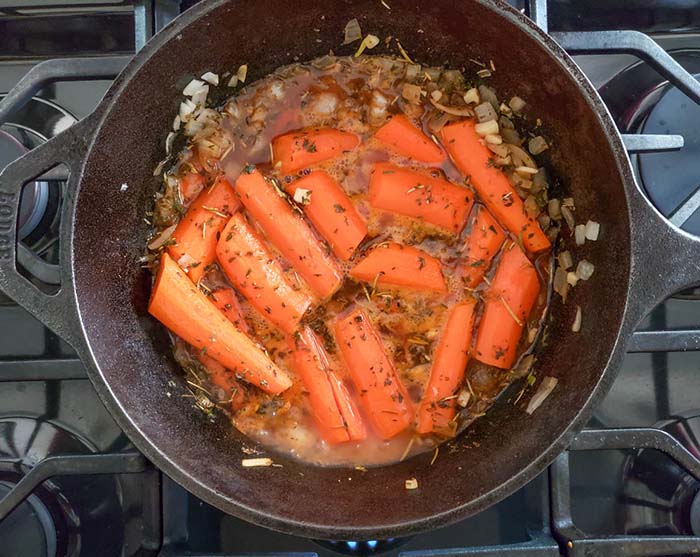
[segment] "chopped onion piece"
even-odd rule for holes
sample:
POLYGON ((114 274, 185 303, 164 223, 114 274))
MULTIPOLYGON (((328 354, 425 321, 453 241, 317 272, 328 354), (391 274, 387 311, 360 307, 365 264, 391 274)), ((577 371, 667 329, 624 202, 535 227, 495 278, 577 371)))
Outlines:
POLYGON ((516 130, 503 127, 501 124, 501 135, 504 141, 510 144, 519 145, 521 141, 520 135, 516 130))
POLYGON ((402 97, 412 104, 420 104, 421 98, 422 89, 417 85, 407 83, 403 85, 402 93, 402 97))
POLYGON ((177 135, 173 132, 169 132, 167 136, 166 137, 165 145, 166 153, 167 154, 169 155, 172 151, 173 144, 176 136, 177 135))
POLYGON ((487 142, 486 146, 495 154, 502 158, 506 158, 509 157, 509 151, 507 146, 502 144, 494 144, 487 142))
POLYGON ((240 464, 244 467, 266 467, 270 466, 274 463, 271 458, 267 458, 256 458, 242 459, 240 464))
POLYGON ((492 105, 488 102, 483 102, 477 105, 474 109, 475 114, 479 123, 487 122, 493 120, 497 120, 498 116, 492 105))
POLYGON ((498 124, 495 119, 484 122, 478 123, 475 125, 475 129, 476 133, 482 136, 493 134, 498 134, 499 130, 498 124))
POLYGON ((515 127, 511 119, 504 115, 499 116, 499 123, 501 127, 502 128, 514 130, 516 128, 515 127))
POLYGON ((532 195, 528 195, 524 201, 524 207, 528 217, 533 218, 537 217, 540 211, 540 209, 537 203, 536 198, 532 195))
POLYGON ((162 246, 169 240, 177 226, 177 224, 173 224, 165 229, 155 238, 147 245, 148 249, 154 251, 162 246))
POLYGON ((537 172, 537 164, 527 152, 519 146, 513 145, 510 147, 513 158, 516 163, 516 166, 525 166, 530 168, 537 172))
POLYGON ((479 93, 477 88, 470 88, 464 95, 464 100, 466 104, 480 104, 480 98, 479 93))
POLYGON ((248 69, 248 65, 247 64, 243 64, 238 68, 237 73, 238 82, 243 83, 246 81, 248 69))
POLYGON ((536 168, 532 168, 528 166, 517 166, 514 171, 524 175, 532 176, 536 175, 538 171, 536 168))
POLYGON ((550 226, 551 222, 551 220, 548 214, 547 214, 542 213, 538 218, 538 222, 540 226, 543 230, 545 230, 550 226))
POLYGON ((571 197, 566 197, 568 198, 563 198, 562 203, 565 206, 575 209, 574 199, 571 197))
POLYGON ((294 194, 293 198, 295 202, 305 205, 309 205, 311 202, 311 190, 302 188, 297 188, 294 194))
POLYGON ((185 87, 183 90, 183 95, 188 96, 192 96, 204 87, 206 86, 204 82, 198 79, 192 79, 185 87))
POLYGON ((418 488, 418 482, 416 478, 405 479, 405 489, 408 490, 414 490, 418 488))
POLYGON ((486 142, 486 143, 494 145, 499 145, 503 143, 502 137, 500 135, 496 134, 487 134, 484 138, 486 142))
POLYGON ((201 77, 202 80, 212 85, 217 86, 219 85, 219 77, 218 75, 214 73, 209 71, 209 72, 204 73, 201 77))
POLYGON ((568 294, 569 286, 567 279, 567 274, 565 270, 560 267, 557 267, 554 277, 553 282, 553 287, 554 291, 558 293, 562 298, 565 302, 568 294))
POLYGON ((578 264, 576 270, 576 274, 580 280, 586 280, 590 279, 594 272, 595 266, 587 260, 583 259, 578 264))
POLYGON ((205 85, 199 90, 193 94, 191 98, 194 104, 201 107, 205 106, 209 90, 209 85, 205 85))
POLYGON ((501 113, 507 115, 512 115, 512 111, 509 106, 502 102, 499 107, 500 114, 501 113))
POLYGON ((561 206, 561 212, 563 217, 570 229, 573 230, 575 226, 575 220, 572 212, 570 208, 566 206, 561 206))
POLYGON ((471 394, 469 390, 463 388, 460 392, 457 398, 457 403, 460 407, 465 408, 469 403, 471 396, 471 394))
POLYGON ((461 108, 451 107, 447 106, 435 101, 431 97, 430 101, 433 106, 439 110, 451 115, 458 116, 466 116, 468 117, 473 115, 472 109, 468 108, 461 108))
POLYGON ((576 245, 579 246, 584 245, 585 241, 585 225, 581 224, 575 226, 574 230, 575 240, 576 245))
POLYGON ((533 179, 533 185, 537 192, 547 189, 548 185, 547 173, 545 168, 540 168, 536 174, 533 179))
POLYGON ((594 221, 588 220, 585 226, 585 235, 586 239, 593 241, 597 241, 599 235, 600 229, 600 224, 594 221))
POLYGON ((179 109, 179 116, 181 121, 183 122, 187 121, 196 108, 196 105, 189 99, 187 99, 181 103, 179 109))
POLYGON ((358 20, 355 18, 349 20, 345 27, 344 32, 344 40, 342 44, 346 45, 361 39, 362 37, 361 29, 358 20))
POLYGON ((547 376, 543 378, 539 387, 529 402, 526 411, 529 415, 538 409, 555 388, 558 382, 557 378, 547 376))
POLYGON ((552 219, 557 220, 561 218, 561 207, 559 199, 554 198, 549 200, 548 205, 548 214, 552 219))
POLYGON ((173 121, 173 126, 172 126, 174 131, 178 131, 180 129, 181 123, 181 119, 179 115, 180 114, 176 115, 173 121))
POLYGON ((509 100, 508 104, 511 109, 512 110, 517 113, 521 112, 524 108, 526 106, 526 102, 521 98, 516 95, 509 100))
POLYGON ((238 76, 235 72, 229 80, 227 84, 228 87, 232 88, 237 86, 239 82, 238 76))
POLYGON ((499 106, 499 102, 496 94, 494 90, 484 85, 479 85, 478 89, 482 102, 489 102, 492 106, 495 112, 497 111, 499 106))
POLYGON ((573 259, 570 251, 566 250, 559 253, 557 257, 560 266, 565 270, 570 269, 573 265, 573 259))
POLYGON ((528 143, 528 149, 532 155, 538 155, 540 154, 549 148, 549 146, 546 141, 542 136, 537 136, 530 139, 528 143))
POLYGON ((406 67, 405 76, 406 80, 411 81, 415 79, 420 75, 421 69, 421 64, 408 64, 406 67))
POLYGON ((574 321, 572 325, 572 332, 580 332, 582 323, 582 314, 581 307, 577 305, 577 308, 574 321))
POLYGON ((567 273, 567 279, 566 277, 567 282, 570 286, 574 287, 578 284, 579 279, 575 272, 572 271, 567 273))
POLYGON ((443 93, 439 90, 434 90, 430 95, 431 99, 436 102, 440 101, 441 97, 442 99, 443 93))

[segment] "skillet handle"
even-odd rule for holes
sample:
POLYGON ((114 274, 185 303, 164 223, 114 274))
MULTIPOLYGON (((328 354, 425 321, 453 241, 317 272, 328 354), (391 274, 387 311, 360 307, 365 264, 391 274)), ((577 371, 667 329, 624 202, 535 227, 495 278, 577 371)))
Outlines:
POLYGON ((635 180, 634 191, 630 198, 631 240, 632 244, 631 263, 630 308, 632 316, 638 321, 667 297, 684 289, 700 285, 700 239, 685 232, 670 222, 656 209, 642 192, 635 180))
POLYGON ((98 118, 94 114, 87 117, 9 165, 0 175, 0 290, 31 313, 49 328, 77 349, 82 343, 83 337, 78 315, 72 277, 72 231, 76 194, 83 161, 98 118), (17 232, 18 214, 22 186, 61 163, 68 167, 70 174, 61 207, 59 264, 60 288, 54 295, 45 293, 19 273, 17 265, 18 236, 17 232))

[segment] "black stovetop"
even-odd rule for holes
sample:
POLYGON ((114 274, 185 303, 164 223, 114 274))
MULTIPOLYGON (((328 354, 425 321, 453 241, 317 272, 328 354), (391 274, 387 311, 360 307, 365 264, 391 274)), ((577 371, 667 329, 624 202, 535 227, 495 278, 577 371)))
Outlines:
MULTIPOLYGON (((338 552, 365 555, 380 551, 404 557, 443 555, 517 555, 521 557, 568 555, 684 555, 700 551, 700 297, 688 291, 659 305, 640 326, 612 390, 597 410, 588 427, 548 470, 515 494, 481 513, 454 525, 406 540, 324 543, 275 533, 226 515, 187 493, 138 453, 101 404, 72 348, 0 292, 0 556, 95 555, 334 555, 338 552)), ((77 70, 81 78, 57 79, 36 89, 33 100, 4 118, 0 107, 0 167, 90 113, 110 84, 107 70, 98 78, 80 71, 83 57, 109 56, 117 69, 150 35, 192 2, 169 0, 20 0, 0 2, 0 95, 8 92, 38 62, 69 56, 66 72, 77 70)), ((601 55, 582 55, 575 58, 602 94, 623 134, 683 134, 686 144, 680 151, 632 155, 639 181, 663 212, 693 233, 700 232, 699 188, 700 106, 676 88, 678 68, 670 67, 671 83, 636 56, 611 50, 601 55)), ((700 73, 700 6, 696 1, 613 1, 605 2, 552 0, 547 4, 532 0, 532 17, 556 33, 630 28, 650 34, 690 74, 700 73)), ((30 266, 49 279, 55 262, 57 215, 64 184, 54 179, 32 183, 25 208, 23 242, 38 255, 30 266)), ((599 35, 586 35, 587 51, 593 51, 599 35)))

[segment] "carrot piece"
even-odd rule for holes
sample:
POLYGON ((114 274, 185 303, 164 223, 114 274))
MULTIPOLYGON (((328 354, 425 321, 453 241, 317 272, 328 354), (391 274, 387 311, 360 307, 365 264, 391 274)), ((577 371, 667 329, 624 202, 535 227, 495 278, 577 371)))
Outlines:
POLYGON ((484 206, 478 208, 466 244, 464 263, 460 269, 466 287, 473 289, 480 283, 489 266, 491 261, 498 251, 505 240, 505 235, 501 227, 484 206))
POLYGON ((425 163, 441 163, 445 157, 443 150, 429 138, 404 115, 395 115, 373 135, 384 144, 401 155, 425 163))
POLYGON ((317 336, 308 326, 295 335, 293 342, 294 366, 309 394, 309 400, 316 423, 324 439, 330 443, 338 443, 354 440, 363 440, 366 436, 366 430, 356 406, 338 376, 317 336))
POLYGON ((201 193, 205 186, 205 179, 203 175, 195 172, 189 172, 180 178, 179 185, 181 198, 184 204, 188 205, 201 193))
POLYGON ((474 120, 465 120, 444 126, 440 132, 443 144, 460 171, 470 178, 470 182, 486 205, 495 216, 511 233, 520 238, 524 247, 532 253, 547 249, 552 245, 535 220, 527 215, 522 201, 509 182, 503 172, 491 163, 492 153, 481 141, 475 130, 474 120))
POLYGON ((441 265, 439 261, 425 252, 415 247, 388 242, 375 247, 350 270, 349 274, 354 279, 382 286, 397 286, 420 290, 446 291, 447 287, 441 271, 441 265))
POLYGON ((517 346, 527 318, 540 292, 540 282, 535 268, 518 246, 514 245, 511 249, 505 252, 501 258, 493 281, 485 296, 485 305, 475 344, 474 357, 481 362, 504 369, 510 368, 515 360, 517 346))
POLYGON ((215 260, 218 235, 224 227, 230 215, 239 209, 240 205, 230 184, 225 178, 219 178, 211 188, 202 192, 192 204, 185 215, 178 224, 171 238, 176 242, 168 247, 168 252, 172 258, 184 267, 185 271, 193 282, 197 283, 205 273, 205 268, 215 260), (185 257, 185 261, 180 260, 185 257))
POLYGON ((450 311, 448 319, 434 356, 429 379, 418 413, 417 431, 421 433, 438 432, 449 432, 449 425, 455 414, 455 401, 453 396, 462 384, 469 353, 475 316, 476 300, 470 300, 455 305, 450 311))
POLYGON ((295 213, 285 199, 280 196, 275 187, 266 181, 260 172, 255 170, 249 173, 243 173, 235 183, 235 188, 244 206, 261 227, 269 239, 305 281, 313 291, 323 298, 329 297, 340 285, 343 277, 337 263, 328 253, 309 226, 299 214, 295 213))
POLYGON ((207 354, 227 368, 240 375, 242 379, 255 385, 269 393, 278 394, 291 386, 292 382, 285 372, 277 367, 249 337, 239 331, 187 277, 185 273, 168 254, 163 253, 160 268, 155 281, 148 309, 151 314, 175 334, 199 350, 205 350, 207 354))
POLYGON ((315 129, 299 130, 279 136, 272 141, 273 163, 281 162, 281 171, 285 173, 292 173, 309 166, 328 160, 353 149, 360 143, 360 139, 354 134, 330 128, 313 128, 315 129))
POLYGON ((234 374, 213 358, 201 353, 201 351, 197 351, 197 358, 207 372, 210 380, 215 386, 223 390, 225 397, 229 399, 234 410, 240 408, 245 400, 245 393, 241 384, 239 383, 234 374))
POLYGON ((301 204, 304 212, 314 226, 329 243, 335 255, 343 260, 348 260, 354 252, 367 233, 367 225, 339 184, 324 171, 316 171, 290 184, 285 186, 288 193, 293 196, 300 190, 308 190, 308 194, 304 191, 307 202, 301 204))
POLYGON ((243 316, 241 305, 233 290, 229 288, 222 288, 211 293, 210 298, 214 304, 238 329, 247 334, 250 334, 251 330, 243 316))
POLYGON ((360 396, 360 401, 373 427, 382 438, 389 439, 407 428, 412 423, 414 411, 403 386, 390 359, 385 352, 381 339, 365 312, 361 309, 356 308, 347 315, 337 318, 334 324, 335 337, 342 356, 349 370, 350 376, 360 396))
POLYGON ((473 195, 471 191, 446 180, 429 176, 425 174, 386 163, 378 163, 373 166, 370 176, 368 197, 371 204, 376 208, 405 215, 431 223, 453 232, 459 232, 463 226, 473 204, 473 195))
POLYGON ((246 221, 242 214, 235 214, 222 232, 216 251, 220 267, 231 282, 256 310, 288 334, 294 332, 301 318, 312 302, 310 295, 303 291, 295 288, 286 278, 281 267, 263 243, 262 239, 246 221))

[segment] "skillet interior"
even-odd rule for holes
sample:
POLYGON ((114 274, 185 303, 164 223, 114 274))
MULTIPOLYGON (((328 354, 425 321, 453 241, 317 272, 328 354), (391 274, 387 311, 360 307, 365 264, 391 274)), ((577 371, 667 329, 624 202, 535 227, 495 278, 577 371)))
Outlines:
POLYGON ((175 479, 221 509, 265 525, 297 534, 336 539, 382 537, 424 530, 468 515, 507 495, 539 471, 562 445, 551 446, 569 427, 593 393, 614 350, 625 307, 629 275, 630 242, 627 203, 618 163, 595 107, 563 65, 555 60, 533 31, 517 24, 515 14, 502 15, 479 2, 389 0, 391 12, 375 0, 351 2, 275 1, 239 2, 223 0, 195 8, 149 44, 109 93, 103 121, 86 161, 77 201, 73 266, 80 314, 94 363, 91 373, 101 395, 142 451, 175 479), (357 16, 364 32, 397 37, 418 62, 470 67, 468 59, 493 60, 497 71, 491 81, 502 98, 517 94, 528 100, 530 115, 542 117, 553 143, 550 162, 564 189, 575 197, 579 222, 592 218, 603 223, 602 239, 578 252, 597 265, 593 279, 574 290, 566 306, 555 300, 548 345, 538 352, 537 374, 558 376, 560 384, 542 407, 531 417, 503 399, 431 466, 429 455, 367 472, 313 468, 278 458, 284 468, 240 469, 242 439, 223 419, 210 425, 182 394, 183 386, 167 387, 176 376, 165 335, 145 313, 150 281, 135 261, 142 253, 148 230, 142 217, 159 182, 151 173, 164 152, 164 141, 187 81, 209 69, 221 73, 247 61, 251 81, 281 65, 310 59, 333 50, 339 54, 352 53, 354 46, 340 48, 345 23, 357 16), (583 308, 584 326, 581 334, 570 333, 576 304, 583 308), (421 489, 405 492, 404 479, 417 477, 421 489), (127 193, 118 192, 123 181, 130 185, 127 193))

